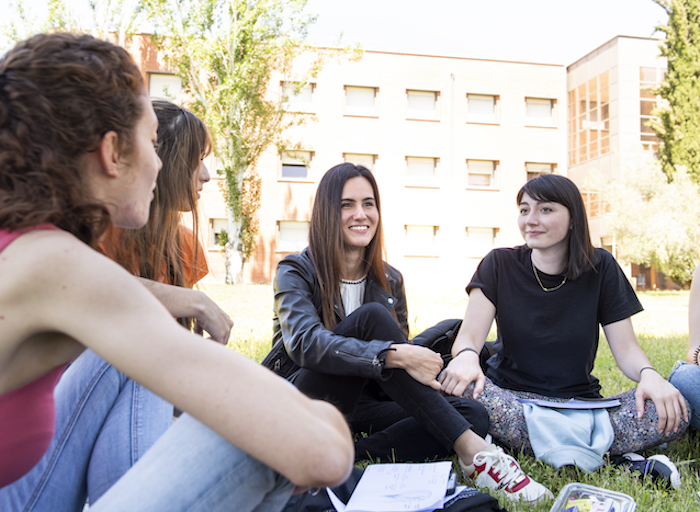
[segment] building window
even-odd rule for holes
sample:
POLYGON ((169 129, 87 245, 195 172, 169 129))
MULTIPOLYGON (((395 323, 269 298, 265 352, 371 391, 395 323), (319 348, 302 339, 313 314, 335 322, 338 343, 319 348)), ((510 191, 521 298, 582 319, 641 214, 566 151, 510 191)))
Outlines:
POLYGON ((350 163, 363 166, 369 170, 373 171, 377 155, 367 154, 344 153, 344 161, 350 163))
POLYGON ((377 111, 376 104, 377 88, 369 87, 345 86, 345 114, 351 115, 372 116, 377 116, 377 111))
POLYGON ((313 154, 309 151, 283 151, 281 154, 281 178, 292 179, 309 179, 309 169, 313 154))
POLYGON ((285 110, 289 112, 313 112, 313 92, 316 84, 285 81, 282 84, 282 92, 285 110))
POLYGON ((278 221, 278 237, 277 252, 299 252, 305 248, 308 244, 309 225, 309 221, 278 221))
POLYGON ((608 71, 580 85, 568 92, 568 117, 569 121, 568 140, 568 162, 570 166, 579 164, 610 152, 610 139, 609 78, 608 71))
POLYGON ((489 188, 493 188, 495 185, 495 176, 498 162, 489 160, 475 160, 469 159, 467 161, 468 175, 468 187, 489 188))
POLYGON ((651 121, 657 119, 652 113, 656 108, 661 106, 662 99, 655 94, 655 89, 663 78, 666 70, 648 67, 640 67, 640 139, 644 150, 658 151, 659 139, 650 125, 651 121))
POLYGON ((438 160, 437 158, 417 157, 406 157, 406 175, 408 178, 429 179, 436 177, 436 169, 438 160))
POLYGON ((497 228, 485 227, 466 227, 467 239, 467 252, 469 256, 476 257, 483 257, 496 246, 496 238, 498 230, 497 228))
POLYGON ((547 127, 555 126, 554 119, 554 110, 555 100, 550 99, 526 98, 526 125, 530 126, 547 127))
POLYGON ((581 193, 585 208, 585 210, 589 218, 596 218, 601 216, 605 213, 604 208, 602 201, 601 195, 597 193, 592 192, 588 192, 582 191, 581 193))
POLYGON ((411 187, 421 187, 434 188, 438 187, 436 179, 439 173, 439 158, 423 157, 412 157, 406 157, 406 186, 411 187))
POLYGON ((180 77, 174 74, 158 73, 149 73, 149 95, 153 98, 163 99, 179 103, 181 98, 182 90, 181 80, 180 77))
POLYGON ((211 236, 208 244, 212 247, 222 247, 228 241, 227 232, 228 227, 228 223, 227 219, 221 218, 210 218, 210 228, 211 236))
POLYGON ((467 122, 478 123, 498 123, 497 108, 499 96, 474 94, 467 94, 467 122))
POLYGON ((437 105, 439 96, 438 92, 429 91, 407 90, 407 117, 411 119, 438 119, 438 109, 437 105))
POLYGON ((554 172, 556 165, 549 163, 539 163, 527 162, 526 165, 527 181, 529 181, 540 176, 544 174, 550 174, 554 172))
POLYGON ((432 256, 436 254, 436 238, 439 228, 438 226, 424 225, 405 225, 405 231, 406 235, 405 242, 405 255, 428 256, 432 256))

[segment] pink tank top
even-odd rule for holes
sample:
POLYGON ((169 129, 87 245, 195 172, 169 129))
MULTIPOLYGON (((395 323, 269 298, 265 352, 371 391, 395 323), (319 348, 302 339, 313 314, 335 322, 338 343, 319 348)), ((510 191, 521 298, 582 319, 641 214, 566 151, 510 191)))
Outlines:
MULTIPOLYGON (((53 390, 66 365, 61 365, 28 384, 0 396, 0 488, 18 479, 36 465, 49 447, 55 429, 55 414, 53 390)), ((49 225, 41 225, 30 229, 12 232, 0 229, 0 252, 21 235, 29 231, 39 229, 59 229, 49 225)))

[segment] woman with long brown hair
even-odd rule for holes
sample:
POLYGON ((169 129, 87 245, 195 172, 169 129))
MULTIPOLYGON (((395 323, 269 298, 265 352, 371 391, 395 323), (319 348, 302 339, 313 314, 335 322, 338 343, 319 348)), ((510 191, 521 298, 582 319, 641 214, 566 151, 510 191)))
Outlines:
MULTIPOLYGON (((459 397, 446 398, 440 394, 437 377, 443 366, 442 357, 430 349, 409 343, 405 292, 401 273, 384 261, 384 245, 379 191, 372 173, 364 167, 345 162, 328 170, 319 183, 310 222, 309 247, 299 254, 290 255, 280 262, 274 282, 275 303, 274 344, 283 345, 296 370, 291 377, 292 382, 307 395, 335 403, 346 416, 354 433, 367 433, 356 441, 356 458, 419 461, 456 454, 470 465, 477 455, 490 461, 481 469, 477 485, 504 492, 507 499, 533 501, 552 496, 550 492, 523 472, 513 458, 483 439, 488 427, 482 408, 472 399, 459 397), (487 476, 500 474, 497 480, 487 476)), ((288 362, 280 359, 277 363, 288 367, 288 362)))
MULTIPOLYGON (((0 62, 0 291, 0 488, 8 485, 30 470, 47 451, 54 433, 54 386, 67 364, 88 348, 120 371, 188 413, 183 415, 130 470, 89 508, 94 511, 187 510, 197 506, 212 510, 280 510, 295 486, 332 486, 345 480, 351 468, 351 442, 344 420, 331 406, 308 399, 257 364, 212 341, 203 340, 173 321, 182 294, 171 304, 161 304, 135 277, 93 249, 110 223, 121 228, 139 228, 146 223, 161 162, 155 151, 158 123, 136 66, 125 50, 88 36, 56 34, 36 36, 15 46, 0 62)), ((52 511, 60 503, 65 489, 52 488, 52 511)))
MULTIPOLYGON (((158 120, 157 153, 163 163, 154 192, 154 198, 150 205, 148 223, 140 229, 126 229, 110 228, 101 245, 106 254, 137 276, 154 281, 190 288, 208 273, 207 263, 198 238, 199 227, 197 201, 204 184, 210 180, 209 171, 202 160, 211 153, 212 143, 208 130, 199 118, 187 110, 167 101, 153 99, 152 104, 158 120), (185 226, 182 222, 182 212, 191 212, 192 226, 185 226)), ((191 319, 181 319, 181 323, 191 328, 191 319)))

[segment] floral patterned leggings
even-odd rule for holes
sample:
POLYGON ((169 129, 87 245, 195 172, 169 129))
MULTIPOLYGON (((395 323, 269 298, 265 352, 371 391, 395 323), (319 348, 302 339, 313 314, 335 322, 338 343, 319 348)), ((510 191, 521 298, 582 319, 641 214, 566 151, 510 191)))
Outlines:
MULTIPOLYGON (((655 407, 650 399, 646 401, 644 416, 640 419, 636 418, 635 389, 610 397, 621 400, 621 406, 608 409, 614 432, 614 440, 610 450, 610 455, 619 455, 624 453, 641 451, 681 437, 690 424, 682 420, 677 432, 669 435, 657 432, 656 427, 658 419, 655 407)), ((507 390, 498 387, 487 377, 484 390, 477 400, 485 406, 488 412, 490 424, 489 431, 497 443, 510 449, 521 450, 528 454, 533 454, 522 405, 517 398, 534 399, 544 399, 552 401, 566 401, 566 399, 549 397, 535 393, 507 390)), ((472 396, 473 384, 467 388, 464 396, 472 396)))

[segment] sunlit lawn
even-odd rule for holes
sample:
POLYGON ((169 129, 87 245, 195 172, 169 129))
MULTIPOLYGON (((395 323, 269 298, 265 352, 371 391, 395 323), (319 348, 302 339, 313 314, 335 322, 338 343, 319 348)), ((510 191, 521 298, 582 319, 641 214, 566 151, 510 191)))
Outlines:
MULTIPOLYGON (((627 493, 637 501, 637 511, 689 511, 700 510, 700 459, 700 436, 686 436, 681 440, 645 454, 664 453, 679 466, 682 477, 682 488, 678 491, 668 491, 629 476, 612 467, 606 467, 589 475, 569 468, 559 471, 525 456, 517 457, 523 467, 529 474, 549 487, 556 495, 565 484, 576 481, 627 493)), ((655 366, 666 377, 677 359, 684 358, 688 337, 688 292, 647 292, 639 295, 646 310, 632 318, 641 344, 655 366)), ((248 285, 232 286, 208 284, 200 287, 232 316, 235 322, 230 344, 236 350, 259 362, 270 348, 272 332, 272 287, 268 285, 248 285)), ((466 295, 437 289, 407 289, 411 332, 415 334, 444 318, 462 318, 467 302, 466 295)), ((597 359, 595 373, 601 380, 604 394, 610 395, 630 389, 634 384, 619 371, 603 338, 597 359)), ((535 505, 507 505, 508 510, 521 511, 550 511, 551 503, 535 505)))

